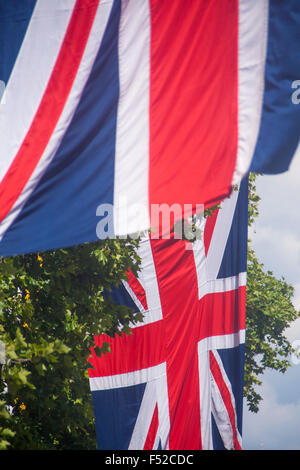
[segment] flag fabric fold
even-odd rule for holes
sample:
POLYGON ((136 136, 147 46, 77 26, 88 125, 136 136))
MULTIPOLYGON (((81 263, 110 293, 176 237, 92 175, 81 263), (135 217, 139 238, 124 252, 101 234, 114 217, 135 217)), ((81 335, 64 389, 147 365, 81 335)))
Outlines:
POLYGON ((235 191, 230 198, 223 201, 220 209, 201 222, 202 236, 192 243, 181 239, 156 239, 144 238, 137 249, 141 260, 141 268, 137 278, 131 274, 118 291, 110 294, 115 302, 133 306, 144 315, 144 321, 132 327, 130 335, 117 336, 113 338, 103 334, 95 338, 95 346, 101 347, 104 341, 110 344, 111 352, 97 356, 93 347, 91 351, 89 374, 91 391, 95 415, 98 449, 140 450, 153 449, 188 450, 231 449, 240 450, 242 446, 242 411, 245 332, 246 276, 248 201, 247 180, 243 180, 239 192, 235 191))
POLYGON ((300 5, 298 1, 262 0, 199 1, 187 0, 37 0, 12 1, 0 0, 0 83, 5 85, 0 106, 0 255, 4 256, 58 248, 96 240, 100 237, 130 234, 149 228, 153 224, 152 209, 154 205, 179 205, 183 214, 185 204, 192 213, 198 204, 210 204, 229 195, 234 184, 238 184, 250 169, 257 172, 275 173, 287 170, 299 141, 300 107, 298 97, 300 54, 298 49, 300 29, 300 5), (103 218, 109 227, 104 234, 96 227, 103 218))

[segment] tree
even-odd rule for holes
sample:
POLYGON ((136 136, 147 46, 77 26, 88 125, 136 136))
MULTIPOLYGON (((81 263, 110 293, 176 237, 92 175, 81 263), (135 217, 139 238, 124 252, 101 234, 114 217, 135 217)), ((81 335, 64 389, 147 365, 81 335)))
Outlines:
MULTIPOLYGON (((244 392, 249 410, 253 412, 258 412, 259 404, 262 399, 261 395, 256 390, 256 386, 262 384, 260 377, 266 369, 276 370, 285 373, 291 364, 289 358, 293 350, 292 346, 284 334, 287 327, 300 316, 300 312, 296 310, 292 303, 294 288, 286 282, 284 278, 277 279, 270 270, 265 270, 264 265, 260 263, 251 247, 251 239, 248 244, 247 287, 246 318, 246 337, 245 360, 244 392)), ((256 192, 255 182, 258 175, 252 173, 249 178, 249 202, 248 225, 251 226, 255 218, 259 216, 258 205, 260 198, 256 192)))
POLYGON ((134 314, 130 308, 113 305, 108 298, 104 301, 104 292, 119 284, 129 268, 135 273, 140 263, 135 250, 137 241, 115 239, 96 242, 66 249, 2 259, 0 265, 0 339, 5 346, 5 362, 2 366, 0 386, 0 449, 95 449, 96 443, 93 414, 87 371, 87 359, 94 335, 104 332, 112 336, 117 332, 129 332, 129 324, 142 319, 141 314, 134 314))

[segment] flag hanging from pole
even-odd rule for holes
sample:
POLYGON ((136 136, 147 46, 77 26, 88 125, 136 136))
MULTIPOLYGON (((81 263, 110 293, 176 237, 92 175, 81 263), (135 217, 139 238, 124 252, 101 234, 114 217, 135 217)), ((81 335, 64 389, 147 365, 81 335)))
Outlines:
POLYGON ((232 188, 250 170, 275 174, 287 170, 299 141, 300 123, 300 50, 300 2, 296 0, 230 0, 226 1, 210 0, 0 0, 0 255, 4 256, 59 248, 96 240, 99 236, 96 227, 107 212, 109 228, 105 236, 131 234, 151 227, 151 209, 154 204, 185 205, 209 204, 229 195, 232 188))
POLYGON ((91 393, 94 407, 98 449, 167 449, 178 450, 213 449, 242 449, 242 411, 245 326, 246 273, 248 210, 247 180, 243 180, 239 193, 235 190, 230 198, 223 201, 221 208, 202 222, 203 236, 192 243, 171 237, 156 239, 146 238, 140 244, 141 269, 137 278, 131 273, 118 291, 113 294, 114 301, 130 306, 143 313, 144 322, 133 327, 130 335, 111 337, 104 335, 95 337, 95 346, 101 347, 105 341, 110 344, 111 352, 98 357, 92 348, 89 373, 91 393))

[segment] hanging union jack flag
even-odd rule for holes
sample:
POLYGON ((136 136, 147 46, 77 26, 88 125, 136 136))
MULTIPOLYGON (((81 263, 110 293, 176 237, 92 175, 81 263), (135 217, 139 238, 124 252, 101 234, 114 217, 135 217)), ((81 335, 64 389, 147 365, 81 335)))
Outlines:
POLYGON ((144 322, 132 328, 132 334, 114 338, 103 335, 96 337, 95 344, 101 346, 104 341, 110 343, 112 352, 97 357, 94 351, 89 359, 93 368, 89 369, 91 391, 94 406, 98 445, 100 449, 241 449, 242 417, 243 362, 245 331, 246 264, 247 246, 247 182, 243 181, 240 190, 224 201, 219 210, 202 222, 203 236, 192 243, 174 238, 158 239, 145 238, 140 244, 141 269, 138 278, 130 274, 114 298, 117 302, 132 306, 144 314, 144 322))
POLYGON ((300 116, 299 94, 300 82, 300 4, 299 0, 7 0, 0 0, 0 255, 4 256, 59 248, 96 240, 100 205, 112 205, 113 235, 131 234, 151 227, 151 204, 208 204, 229 195, 233 184, 238 184, 250 169, 257 172, 276 173, 287 170, 299 142, 300 116))

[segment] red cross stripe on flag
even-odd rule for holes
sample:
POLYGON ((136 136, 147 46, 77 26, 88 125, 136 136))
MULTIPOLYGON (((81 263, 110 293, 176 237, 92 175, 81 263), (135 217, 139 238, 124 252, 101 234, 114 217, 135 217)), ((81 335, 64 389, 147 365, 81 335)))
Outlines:
POLYGON ((129 294, 137 307, 144 315, 144 322, 132 328, 132 334, 114 338, 103 335, 96 337, 95 344, 101 346, 104 341, 110 342, 112 352, 98 358, 93 351, 90 361, 94 369, 89 369, 90 383, 94 406, 98 446, 104 449, 211 449, 216 448, 241 449, 241 393, 243 378, 243 349, 245 334, 246 268, 244 256, 247 242, 247 187, 222 203, 222 208, 209 218, 202 220, 203 237, 193 243, 175 239, 144 239, 140 244, 141 269, 137 279, 131 272, 124 284, 124 298, 129 294))

